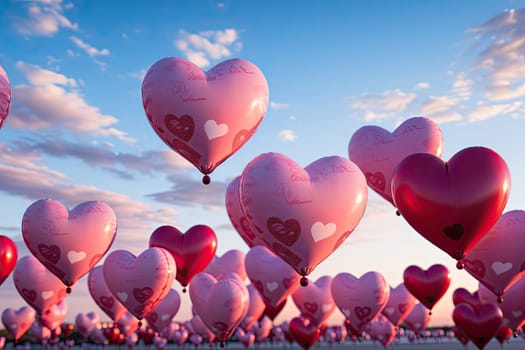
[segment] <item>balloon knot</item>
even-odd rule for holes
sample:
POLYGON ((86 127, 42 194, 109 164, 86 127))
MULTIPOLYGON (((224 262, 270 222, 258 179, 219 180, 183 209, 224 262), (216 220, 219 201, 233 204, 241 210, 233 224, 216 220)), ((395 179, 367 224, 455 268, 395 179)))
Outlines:
POLYGON ((186 293, 186 287, 183 287, 182 292, 185 293, 186 293))
POLYGON ((503 301, 503 299, 501 295, 499 296, 498 296, 497 300, 498 304, 501 304, 503 301))
POLYGON ((141 328, 142 326, 142 322, 140 319, 138 322, 138 328, 141 328))
POLYGON ((306 287, 308 284, 308 280, 304 275, 300 280, 300 284, 302 287, 306 287))
POLYGON ((431 316, 432 315, 432 311, 430 309, 428 315, 431 316))
POLYGON ((211 179, 209 175, 204 175, 202 179, 202 182, 205 186, 206 185, 210 184, 211 180, 211 179))
POLYGON ((464 268, 464 263, 462 261, 458 261, 456 265, 456 268, 460 270, 464 268))
POLYGON ((401 216, 401 212, 400 214, 399 210, 396 210, 396 216, 401 216))
POLYGON ((72 292, 71 286, 70 288, 69 285, 66 289, 66 293, 69 294, 72 292))

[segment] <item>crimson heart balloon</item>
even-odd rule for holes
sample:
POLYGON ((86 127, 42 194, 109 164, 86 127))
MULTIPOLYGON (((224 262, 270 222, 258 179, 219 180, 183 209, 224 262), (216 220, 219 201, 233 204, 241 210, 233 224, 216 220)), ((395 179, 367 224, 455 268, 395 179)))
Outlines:
POLYGON ((151 234, 149 241, 149 247, 156 247, 163 248, 169 251, 175 260, 177 268, 177 273, 176 278, 183 287, 186 287, 194 276, 205 269, 213 259, 217 248, 217 238, 215 232, 209 227, 205 225, 197 225, 192 227, 183 233, 176 228, 171 226, 166 225, 158 228, 151 234))
POLYGON ((285 306, 288 299, 284 299, 281 303, 276 306, 274 306, 269 303, 265 303, 265 307, 264 314, 269 317, 272 321, 278 316, 285 306))
POLYGON ((315 323, 310 321, 310 319, 300 316, 302 317, 296 317, 291 320, 289 324, 289 330, 294 339, 303 349, 307 350, 311 348, 317 341, 321 334, 319 327, 315 323))
POLYGON ((400 162, 394 173, 392 181, 392 192, 395 204, 405 219, 416 231, 433 244, 447 253, 456 260, 462 259, 489 230, 494 226, 504 209, 508 199, 511 184, 509 170, 504 160, 493 150, 482 147, 470 147, 458 152, 447 163, 433 155, 424 153, 412 154, 400 162))
POLYGON ((456 305, 463 303, 469 304, 475 308, 482 304, 482 301, 479 296, 479 292, 477 291, 473 293, 471 293, 467 290, 464 288, 457 288, 454 292, 452 298, 453 296, 453 304, 456 305))
POLYGON ((14 268, 17 262, 18 254, 16 245, 11 238, 0 234, 0 285, 4 282, 6 278, 10 275, 14 268))
POLYGON ((414 264, 405 269, 403 276, 405 287, 424 305, 430 310, 442 297, 446 293, 451 281, 448 269, 444 265, 436 264, 431 266, 428 270, 424 270, 414 264))
POLYGON ((452 316, 455 323, 480 350, 484 348, 485 346, 497 332, 502 322, 503 316, 502 312, 496 304, 483 304, 478 308, 474 308, 467 304, 459 304, 454 308, 452 316))

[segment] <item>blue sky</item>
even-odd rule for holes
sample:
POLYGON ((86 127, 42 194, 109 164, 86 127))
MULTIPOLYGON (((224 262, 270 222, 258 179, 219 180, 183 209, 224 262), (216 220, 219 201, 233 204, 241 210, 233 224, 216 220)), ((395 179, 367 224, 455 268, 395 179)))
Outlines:
MULTIPOLYGON (((119 219, 119 230, 112 249, 127 249, 137 254, 146 248, 151 231, 166 223, 184 230, 199 223, 209 225, 218 233, 218 255, 232 249, 248 250, 229 222, 224 205, 225 187, 255 156, 269 151, 282 153, 304 166, 327 154, 347 157, 347 145, 353 133, 364 125, 378 125, 389 130, 410 116, 425 115, 439 123, 445 138, 444 160, 468 146, 486 146, 498 152, 507 162, 512 176, 512 190, 506 210, 525 208, 525 168, 522 159, 525 106, 525 1, 238 1, 128 1, 62 1, 58 0, 20 1, 7 0, 0 3, 0 64, 9 76, 13 92, 12 110, 0 133, 0 199, 4 206, 0 214, 0 231, 17 241, 21 256, 28 254, 20 233, 21 218, 28 205, 41 198, 54 198, 71 208, 84 201, 101 199, 113 207, 119 219), (251 140, 212 174, 212 185, 202 186, 200 173, 161 142, 147 122, 139 95, 143 76, 150 66, 167 55, 189 59, 206 70, 227 58, 238 57, 251 61, 261 69, 269 84, 270 106, 261 126, 251 140)), ((436 307, 431 325, 451 324, 451 292, 460 285, 473 291, 478 283, 464 271, 455 271, 455 261, 414 232, 384 200, 370 191, 366 215, 345 244, 317 268, 311 278, 346 272, 359 276, 371 270, 381 272, 392 287, 400 284, 405 267, 414 264, 426 268, 437 262, 450 268, 453 282, 448 293, 436 307)), ((84 277, 69 297, 69 321, 79 312, 100 311, 90 299, 84 277)), ((0 288, 0 308, 25 305, 9 278, 0 288)), ((189 298, 184 294, 177 320, 186 320, 190 314, 189 298)), ((291 300, 283 315, 294 316, 298 313, 291 300)), ((331 320, 339 322, 343 317, 337 310, 331 320)))

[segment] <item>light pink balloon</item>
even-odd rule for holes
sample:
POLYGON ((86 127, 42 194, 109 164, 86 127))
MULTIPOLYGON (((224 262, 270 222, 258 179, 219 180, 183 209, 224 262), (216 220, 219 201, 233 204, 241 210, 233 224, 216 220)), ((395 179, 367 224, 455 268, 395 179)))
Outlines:
POLYGON ((247 288, 249 296, 249 300, 246 315, 241 322, 241 326, 246 330, 250 329, 254 323, 256 323, 258 319, 262 316, 265 310, 265 304, 262 297, 255 287, 251 283, 247 288))
POLYGON ((444 142, 442 133, 438 125, 430 119, 421 116, 408 119, 398 126, 392 133, 378 126, 365 126, 356 131, 350 140, 348 147, 349 158, 360 168, 365 175, 369 187, 392 204, 391 181, 394 170, 402 159, 413 153, 429 153, 441 158, 443 152, 444 142))
POLYGON ((394 288, 390 288, 389 298, 387 303, 382 311, 382 313, 394 326, 398 327, 408 315, 412 310, 415 304, 416 299, 407 289, 403 283, 394 288))
POLYGON ((304 287, 300 287, 292 294, 292 298, 295 304, 301 313, 301 316, 309 318, 314 321, 320 326, 324 324, 327 319, 331 316, 336 307, 333 299, 331 290, 332 284, 332 276, 323 276, 316 280, 315 283, 308 283, 308 285, 304 287))
POLYGON ((220 257, 216 256, 203 272, 208 273, 217 278, 222 274, 230 272, 236 273, 241 279, 241 280, 245 280, 247 275, 245 265, 245 254, 239 250, 233 249, 226 252, 220 257))
POLYGON ((184 344, 187 340, 189 336, 189 334, 187 330, 185 329, 179 329, 181 330, 176 330, 171 338, 172 341, 179 346, 184 344))
POLYGON ((380 316, 371 321, 366 330, 366 332, 370 335, 372 340, 376 340, 382 344, 384 348, 387 348, 394 339, 396 334, 396 330, 394 325, 387 319, 381 315, 380 316))
MULTIPOLYGON (((197 335, 201 337, 201 342, 204 341, 208 343, 210 343, 214 341, 216 337, 214 333, 205 325, 203 321, 199 315, 195 315, 189 322, 189 329, 191 329, 191 333, 193 333, 193 335, 197 335)), ((191 286, 190 284, 190 288, 191 290, 191 286)))
POLYGON ((265 315, 265 316, 253 326, 252 325, 251 332, 256 335, 255 336, 257 342, 260 343, 264 342, 269 336, 271 332, 273 325, 273 323, 269 317, 265 315))
POLYGON ((268 85, 263 74, 257 66, 243 59, 231 59, 218 64, 206 73, 193 63, 179 58, 169 57, 160 60, 149 68, 142 85, 142 99, 145 112, 151 125, 159 137, 170 147, 189 161, 204 174, 208 174, 246 143, 255 132, 266 113, 269 97, 268 85))
POLYGON ((366 181, 360 169, 349 160, 338 156, 324 157, 303 168, 286 156, 276 153, 265 153, 252 160, 245 168, 241 175, 240 196, 243 209, 257 236, 264 241, 266 246, 291 266, 301 275, 305 276, 311 273, 317 265, 328 257, 334 250, 338 248, 357 226, 365 211, 368 195, 366 181))
POLYGON ((255 341, 256 335, 251 332, 245 332, 240 328, 238 328, 236 334, 236 338, 244 345, 245 349, 247 349, 251 346, 252 346, 255 341))
POLYGON ((162 299, 169 291, 173 283, 176 273, 176 266, 172 255, 167 251, 161 248, 152 247, 145 250, 137 257, 128 251, 124 250, 119 250, 111 252, 107 257, 103 265, 103 273, 106 284, 114 296, 136 317, 140 320, 159 304, 162 299))
POLYGON ((77 331, 86 339, 88 339, 90 334, 93 329, 95 329, 100 321, 100 318, 98 314, 94 312, 83 313, 78 313, 75 319, 75 323, 77 331))
POLYGON ((351 327, 358 332, 381 312, 388 301, 390 289, 383 276, 377 272, 371 271, 366 273, 359 278, 357 278, 348 273, 340 273, 335 276, 332 281, 332 296, 336 305, 343 314, 350 322, 351 327))
POLYGON ((39 315, 39 322, 46 327, 53 331, 59 328, 64 322, 67 313, 68 307, 66 300, 63 300, 57 304, 53 305, 49 310, 44 312, 39 315))
POLYGON ((479 285, 479 298, 485 303, 492 303, 497 305, 503 313, 503 319, 502 324, 517 332, 521 327, 525 325, 525 278, 523 277, 506 291, 501 303, 497 303, 497 299, 491 291, 481 283, 479 285))
POLYGON ((229 338, 245 316, 248 307, 249 293, 247 289, 238 277, 226 276, 222 279, 217 280, 211 275, 207 273, 198 273, 192 280, 189 291, 191 300, 196 313, 208 327, 216 336, 219 341, 224 341, 229 338))
POLYGON ((266 304, 276 306, 285 301, 287 297, 293 293, 299 286, 300 277, 294 269, 278 256, 274 254, 271 250, 263 246, 255 246, 250 249, 246 255, 246 270, 249 278, 253 286, 258 290, 266 304))
POLYGON ((18 260, 13 273, 13 281, 18 292, 26 302, 36 310, 39 315, 47 311, 54 305, 63 300, 66 296, 66 290, 62 282, 39 262, 34 256, 25 256, 18 260))
POLYGON ((113 295, 107 286, 104 278, 102 266, 96 266, 88 273, 88 286, 90 294, 95 302, 108 317, 115 322, 119 320, 126 311, 126 309, 113 295))
POLYGON ((127 311, 118 319, 117 324, 117 326, 122 333, 126 336, 129 336, 133 334, 139 328, 138 325, 139 321, 133 314, 128 311, 127 311))
POLYGON ((7 117, 9 113, 12 97, 11 86, 7 75, 4 69, 0 65, 0 128, 1 128, 7 117))
POLYGON ((168 293, 162 300, 151 312, 147 314, 146 319, 151 327, 156 331, 160 333, 170 324, 173 318, 179 310, 181 304, 181 300, 178 292, 171 288, 168 293))
POLYGON ((5 328, 13 337, 16 341, 30 329, 31 325, 35 320, 36 314, 34 309, 27 306, 23 306, 17 310, 10 308, 6 308, 2 313, 2 322, 5 328))
POLYGON ((110 206, 103 202, 97 201, 91 201, 80 204, 70 211, 59 202, 49 199, 43 199, 35 202, 26 209, 22 222, 22 234, 25 242, 32 254, 39 260, 67 286, 71 286, 97 264, 109 249, 115 237, 117 225, 116 215, 110 206))
POLYGON ((501 215, 497 222, 490 230, 471 250, 462 261, 466 271, 483 284, 496 295, 501 296, 511 286, 519 280, 525 273, 525 248, 523 235, 525 231, 525 211, 521 210, 512 210, 501 215))
POLYGON ((403 321, 410 330, 411 330, 418 336, 424 331, 430 322, 431 318, 429 311, 424 305, 420 303, 416 303, 410 312, 403 321))

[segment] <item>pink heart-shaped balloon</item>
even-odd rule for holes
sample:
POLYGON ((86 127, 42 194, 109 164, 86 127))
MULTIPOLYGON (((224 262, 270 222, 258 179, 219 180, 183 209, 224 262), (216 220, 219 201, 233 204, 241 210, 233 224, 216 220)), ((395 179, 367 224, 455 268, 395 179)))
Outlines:
POLYGON ((305 317, 296 317, 290 320, 289 327, 289 331, 296 342, 305 350, 307 350, 314 346, 321 334, 321 332, 317 324, 316 324, 309 319, 305 317))
POLYGON ((395 204, 405 219, 416 231, 433 244, 447 253, 456 260, 462 259, 496 223, 505 207, 510 191, 510 172, 505 162, 495 151, 482 147, 470 147, 457 152, 447 163, 432 154, 419 153, 408 156, 397 167, 392 180, 392 192, 395 204))
POLYGON ((405 285, 402 283, 396 287, 390 289, 389 298, 387 303, 381 313, 396 327, 400 325, 412 310, 415 304, 416 300, 414 296, 408 291, 405 285))
POLYGON ((94 312, 90 312, 86 313, 78 313, 75 319, 75 323, 77 331, 86 339, 88 339, 90 334, 93 329, 95 329, 100 321, 100 318, 98 314, 94 312))
POLYGON ((251 331, 251 332, 255 334, 256 340, 259 343, 263 343, 269 336, 272 329, 273 323, 271 319, 267 316, 265 314, 261 319, 260 321, 256 322, 256 324, 252 326, 251 331))
POLYGON ((391 179, 397 165, 407 156, 416 153, 429 153, 438 157, 442 156, 444 143, 442 133, 438 125, 430 119, 421 116, 408 119, 398 126, 392 133, 378 126, 365 126, 356 131, 350 140, 348 147, 349 158, 360 168, 365 175, 369 187, 388 201, 393 204, 391 189, 391 179))
POLYGON ((307 287, 298 287, 292 295, 292 298, 296 306, 301 313, 301 316, 309 318, 320 326, 331 316, 336 307, 331 292, 332 280, 332 276, 322 276, 313 283, 308 283, 307 287))
POLYGON ((140 320, 159 304, 162 299, 169 291, 176 275, 176 266, 172 255, 164 249, 154 247, 145 250, 137 257, 128 251, 122 250, 113 251, 107 257, 103 265, 103 269, 104 279, 109 289, 112 293, 127 309, 131 313, 140 320))
POLYGON ((248 304, 249 293, 242 281, 236 274, 231 273, 218 280, 208 273, 199 273, 194 277, 189 290, 191 300, 196 313, 221 342, 227 340, 246 315, 248 304))
POLYGON ((5 71, 1 65, 0 68, 0 128, 1 128, 7 117, 9 113, 11 104, 12 97, 11 86, 7 75, 5 71))
POLYGON ((484 347, 496 333, 502 322, 503 314, 497 305, 493 304, 483 304, 478 308, 474 308, 467 304, 458 304, 453 311, 452 316, 455 323, 479 349, 483 349, 484 347))
POLYGON ((31 324, 35 321, 36 313, 34 309, 28 306, 24 306, 16 310, 12 308, 6 308, 2 313, 2 322, 5 328, 9 333, 14 338, 15 342, 23 335, 28 331, 31 326, 31 324))
POLYGON ((49 199, 43 199, 35 202, 26 209, 22 222, 22 234, 25 242, 32 254, 39 260, 67 286, 71 286, 97 264, 109 249, 115 237, 117 225, 116 215, 110 206, 103 202, 97 201, 84 202, 70 211, 59 202, 49 199))
POLYGON ((174 343, 180 346, 184 344, 188 339, 189 338, 189 334, 187 330, 185 329, 181 329, 175 331, 171 339, 174 343))
POLYGON ((160 60, 149 68, 142 85, 142 99, 145 112, 150 123, 157 135, 171 148, 189 161, 204 174, 208 174, 245 144, 255 132, 266 113, 269 97, 268 85, 264 76, 257 66, 243 59, 232 59, 222 62, 205 73, 199 67, 188 61, 180 58, 169 57, 160 60))
POLYGON ((152 327, 156 331, 160 333, 170 324, 173 318, 179 310, 181 304, 181 300, 179 294, 174 289, 170 289, 168 293, 156 307, 152 311, 147 314, 146 319, 148 321, 148 325, 152 327))
POLYGON ((127 311, 123 313, 123 315, 118 319, 117 324, 117 326, 121 333, 122 333, 126 336, 130 336, 135 333, 139 327, 139 320, 131 313, 127 311))
POLYGON ((30 331, 37 341, 37 342, 41 344, 46 341, 51 337, 51 330, 48 328, 42 325, 37 322, 30 324, 30 331))
POLYGON ((250 249, 246 255, 246 270, 249 278, 252 284, 260 293, 265 303, 275 307, 281 303, 299 287, 299 281, 300 277, 293 268, 267 248, 263 246, 255 246, 250 249))
POLYGON ((48 328, 52 331, 54 331, 61 327, 64 322, 67 313, 68 307, 66 300, 63 300, 57 304, 53 305, 50 309, 44 312, 39 315, 39 322, 43 325, 48 328))
POLYGON ((473 293, 470 293, 467 289, 463 288, 457 288, 453 293, 453 305, 457 305, 461 303, 465 303, 470 305, 475 308, 479 306, 482 302, 479 296, 479 292, 477 291, 473 293))
POLYGON ((237 274, 242 280, 246 279, 247 274, 245 266, 245 254, 239 250, 233 249, 226 252, 221 256, 216 256, 206 268, 204 272, 208 273, 217 278, 221 275, 227 273, 232 272, 237 274))
POLYGON ((237 338, 244 346, 247 349, 252 346, 255 341, 256 337, 255 334, 254 334, 250 332, 246 333, 240 328, 239 328, 236 333, 237 338))
POLYGON ((265 309, 265 304, 262 297, 253 284, 249 284, 247 288, 249 296, 248 302, 248 306, 247 310, 246 315, 242 321, 241 325, 244 330, 249 330, 252 326, 264 313, 265 309))
POLYGON ((496 295, 501 296, 510 286, 518 281, 525 273, 525 245, 521 244, 525 230, 525 211, 521 210, 514 210, 505 213, 500 217, 496 223, 484 237, 477 243, 461 262, 463 263, 465 270, 482 283, 496 295))
POLYGON ((358 332, 362 331, 364 327, 380 313, 388 301, 389 297, 390 288, 381 274, 375 271, 371 271, 366 273, 359 278, 357 278, 348 273, 339 273, 333 278, 331 290, 334 301, 339 309, 350 323, 351 327, 358 332))
POLYGON ((117 322, 122 316, 126 312, 126 308, 122 305, 109 289, 104 279, 103 270, 102 266, 96 266, 88 273, 88 286, 90 294, 95 302, 113 322, 117 322))
POLYGON ((66 296, 66 291, 62 282, 39 262, 34 256, 25 256, 19 260, 13 272, 13 280, 16 288, 21 297, 40 314, 44 313, 49 310, 52 306, 62 301, 66 296))
POLYGON ((348 159, 336 156, 320 158, 303 169, 289 157, 276 153, 265 153, 257 157, 246 166, 241 176, 240 195, 243 209, 251 223, 254 231, 259 238, 264 241, 266 246, 291 266, 301 275, 306 276, 344 242, 360 221, 365 209, 368 197, 366 181, 360 169, 348 159))
POLYGON ((431 316, 429 315, 429 311, 424 305, 420 303, 416 303, 408 315, 405 317, 404 322, 407 327, 411 330, 418 336, 425 330, 431 320, 431 316))
POLYGON ((189 322, 190 327, 189 328, 193 334, 190 338, 194 335, 197 335, 201 337, 201 342, 203 341, 207 343, 210 343, 214 341, 216 337, 214 333, 205 325, 203 321, 199 315, 195 315, 189 322))
POLYGON ((415 298, 429 309, 431 310, 435 304, 439 301, 446 292, 450 284, 451 280, 450 274, 447 268, 440 264, 434 264, 426 270, 421 269, 419 266, 414 265, 408 266, 405 270, 403 275, 404 285, 415 298))
POLYGON ((384 348, 388 347, 394 339, 396 335, 396 329, 394 325, 386 318, 380 315, 376 319, 372 320, 365 330, 370 335, 372 340, 376 340, 382 344, 384 348))

